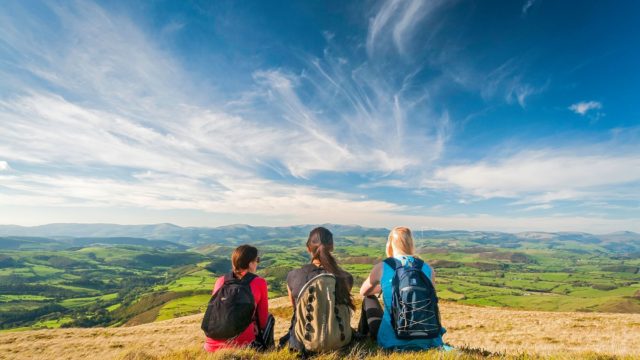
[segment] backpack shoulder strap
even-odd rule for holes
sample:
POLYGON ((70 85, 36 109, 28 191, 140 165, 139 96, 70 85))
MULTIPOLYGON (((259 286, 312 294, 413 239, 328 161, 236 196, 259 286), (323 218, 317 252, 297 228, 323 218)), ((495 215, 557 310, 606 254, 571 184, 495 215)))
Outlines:
POLYGON ((304 274, 306 282, 310 281, 310 280, 319 275, 326 272, 321 266, 317 266, 313 264, 307 264, 302 267, 302 270, 304 274))
POLYGON ((390 266, 393 270, 396 270, 402 265, 400 261, 392 257, 390 257, 386 259, 383 262, 390 266))
POLYGON ((422 269, 424 265, 424 261, 422 259, 416 258, 414 257, 413 267, 417 268, 418 270, 422 270, 422 269))
POLYGON ((235 280, 234 274, 231 272, 224 275, 224 279, 223 284, 224 286, 224 283, 227 283, 231 281, 235 280))
POLYGON ((258 277, 257 275, 250 272, 247 272, 240 281, 242 285, 249 285, 254 279, 258 277))
POLYGON ((231 282, 236 280, 234 277, 233 273, 228 273, 223 275, 223 282, 219 288, 213 293, 212 298, 212 299, 217 296, 219 292, 223 289, 223 287, 231 282))

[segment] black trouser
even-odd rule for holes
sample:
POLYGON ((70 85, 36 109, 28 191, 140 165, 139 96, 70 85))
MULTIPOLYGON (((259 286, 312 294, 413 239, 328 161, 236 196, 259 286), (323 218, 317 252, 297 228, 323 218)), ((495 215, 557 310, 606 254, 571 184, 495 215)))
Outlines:
POLYGON ((304 351, 304 345, 295 337, 294 328, 296 320, 295 309, 294 307, 294 313, 292 317, 290 327, 288 332, 283 336, 279 340, 279 347, 283 347, 289 343, 289 348, 295 350, 300 351, 304 351))
POLYGON ((250 346, 260 351, 265 351, 270 349, 274 347, 274 335, 275 319, 272 314, 268 314, 267 322, 264 330, 258 328, 258 333, 254 341, 250 346))
POLYGON ((363 335, 369 335, 374 341, 377 337, 377 334, 382 320, 383 310, 377 296, 367 296, 363 298, 361 316, 358 327, 358 332, 363 335))

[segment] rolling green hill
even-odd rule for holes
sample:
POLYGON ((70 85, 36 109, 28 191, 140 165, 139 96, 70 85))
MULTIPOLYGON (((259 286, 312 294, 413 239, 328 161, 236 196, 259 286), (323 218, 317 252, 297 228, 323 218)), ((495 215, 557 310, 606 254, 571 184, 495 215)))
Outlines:
MULTIPOLYGON (((258 272, 268 280, 271 297, 286 295, 286 274, 309 260, 304 245, 306 227, 263 228, 240 225, 222 230, 238 232, 231 238, 221 236, 219 240, 189 247, 166 240, 151 240, 128 236, 94 238, 59 236, 52 238, 9 236, 0 238, 0 327, 4 329, 135 324, 146 323, 199 312, 203 309, 216 277, 230 269, 229 256, 236 244, 245 242, 258 245, 263 260, 258 272)), ((602 236, 579 233, 529 233, 513 234, 458 231, 453 232, 419 231, 415 233, 417 252, 435 268, 440 298, 465 304, 535 310, 640 313, 640 258, 637 252, 639 246, 634 233, 619 233, 602 236)), ((354 275, 356 287, 364 280, 373 265, 383 259, 386 230, 338 226, 335 254, 343 267, 354 275)), ((89 228, 109 235, 107 224, 89 228)), ((156 228, 145 226, 136 229, 145 229, 157 235, 156 228)), ((177 227, 168 227, 175 234, 177 227)))
MULTIPOLYGON (((164 240, 191 246, 211 244, 232 245, 247 242, 271 244, 275 241, 306 238, 310 230, 318 225, 302 225, 283 227, 268 227, 239 224, 212 228, 198 227, 181 227, 171 224, 135 225, 93 224, 50 224, 34 227, 24 227, 12 225, 0 225, 0 236, 38 237, 51 239, 125 237, 140 238, 152 240, 164 240)), ((476 244, 496 245, 503 248, 540 246, 546 248, 591 245, 601 248, 608 252, 640 255, 640 234, 626 231, 599 235, 575 232, 546 233, 542 232, 528 232, 513 234, 499 232, 416 230, 414 235, 417 239, 428 240, 443 240, 465 242, 471 242, 476 244)), ((382 228, 367 228, 356 225, 323 224, 331 229, 335 236, 344 238, 355 237, 387 237, 389 230, 382 228)))

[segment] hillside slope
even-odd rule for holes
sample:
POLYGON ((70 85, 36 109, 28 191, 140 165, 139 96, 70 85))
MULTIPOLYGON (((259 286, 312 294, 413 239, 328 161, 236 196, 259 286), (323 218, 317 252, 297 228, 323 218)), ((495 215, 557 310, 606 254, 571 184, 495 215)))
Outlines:
MULTIPOLYGON (((629 314, 575 313, 558 313, 508 310, 504 309, 467 306, 444 302, 442 306, 443 321, 448 331, 444 340, 456 347, 467 347, 516 355, 524 352, 538 356, 559 355, 572 357, 587 353, 640 358, 640 315, 629 314)), ((0 359, 86 359, 90 358, 109 359, 147 359, 168 357, 175 358, 175 353, 185 349, 190 355, 183 358, 193 358, 193 354, 198 354, 204 337, 198 326, 202 315, 194 315, 144 325, 114 328, 63 329, 0 333, 0 359)), ((272 301, 271 306, 278 322, 276 336, 281 336, 286 330, 291 309, 283 297, 272 301)), ((355 314, 352 325, 356 325, 359 314, 355 314)))

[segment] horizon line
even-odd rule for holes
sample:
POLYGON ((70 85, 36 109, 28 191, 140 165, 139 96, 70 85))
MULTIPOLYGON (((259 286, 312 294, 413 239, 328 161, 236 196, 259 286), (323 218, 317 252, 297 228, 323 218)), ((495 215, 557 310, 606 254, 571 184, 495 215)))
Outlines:
MULTIPOLYGON (((237 223, 215 226, 183 226, 168 222, 152 223, 127 224, 111 223, 106 222, 102 223, 86 222, 88 223, 78 222, 54 222, 35 225, 0 224, 0 227, 5 227, 12 226, 24 228, 31 228, 55 225, 101 225, 124 226, 151 226, 168 225, 184 229, 192 228, 209 229, 215 229, 236 226, 247 226, 257 228, 283 228, 313 226, 353 226, 365 229, 387 230, 389 231, 392 229, 385 227, 372 227, 355 224, 324 223, 316 224, 297 224, 276 226, 264 225, 253 225, 246 223, 237 223)), ((630 230, 620 230, 603 233, 592 233, 584 231, 551 231, 529 230, 513 232, 497 230, 483 230, 461 229, 444 229, 421 227, 422 228, 408 227, 415 233, 419 231, 428 231, 451 232, 459 231, 489 233, 491 232, 509 234, 536 233, 558 234, 565 233, 573 233, 595 235, 607 235, 621 233, 630 233, 639 234, 630 230)))

